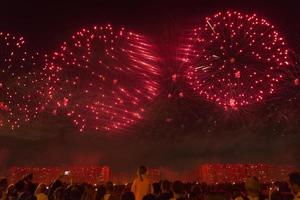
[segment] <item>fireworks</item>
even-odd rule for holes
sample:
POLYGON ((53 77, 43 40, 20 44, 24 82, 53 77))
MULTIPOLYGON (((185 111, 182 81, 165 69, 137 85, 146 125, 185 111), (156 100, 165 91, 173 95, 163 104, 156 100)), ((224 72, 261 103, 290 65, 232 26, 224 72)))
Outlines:
POLYGON ((0 127, 8 127, 12 129, 18 128, 21 124, 29 121, 33 118, 42 110, 43 110, 46 104, 42 97, 44 93, 42 92, 43 88, 41 85, 46 77, 42 70, 42 66, 43 58, 37 53, 32 54, 26 51, 24 43, 26 41, 21 37, 16 37, 8 33, 0 33, 0 100, 0 127))
POLYGON ((237 12, 220 12, 210 17, 205 18, 205 24, 195 29, 188 35, 187 42, 180 49, 180 58, 185 64, 187 68, 186 73, 186 79, 196 94, 216 103, 226 109, 230 108, 235 109, 264 100, 266 96, 273 94, 275 92, 279 82, 283 79, 284 70, 290 65, 288 48, 284 40, 272 24, 264 19, 258 18, 255 14, 251 15, 244 14, 237 12))
POLYGON ((158 59, 154 52, 153 45, 149 43, 146 37, 134 33, 128 32, 123 28, 118 31, 114 31, 110 25, 105 26, 95 26, 90 29, 83 29, 75 33, 70 40, 62 44, 60 50, 54 53, 51 59, 48 60, 47 69, 51 71, 50 81, 54 84, 53 98, 55 102, 55 107, 54 114, 59 110, 64 111, 73 121, 76 126, 82 131, 87 128, 93 128, 100 131, 107 132, 123 130, 142 118, 147 104, 153 100, 158 94, 159 87, 158 78, 159 73, 158 66, 158 59))
POLYGON ((96 26, 78 31, 65 42, 63 42, 60 48, 49 56, 45 56, 27 51, 24 39, 5 33, 0 33, 0 128, 6 126, 14 129, 36 117, 38 113, 48 107, 55 115, 62 113, 69 117, 79 130, 94 129, 101 132, 117 132, 127 130, 144 117, 150 104, 158 94, 165 94, 169 101, 168 105, 164 104, 164 108, 168 106, 173 113, 158 116, 156 109, 154 118, 162 117, 167 124, 173 122, 177 124, 175 112, 184 117, 186 112, 189 125, 191 120, 189 110, 196 112, 195 118, 201 122, 203 109, 212 107, 203 106, 198 102, 202 98, 220 105, 217 109, 223 108, 236 110, 242 107, 264 101, 269 96, 276 97, 275 93, 280 95, 285 92, 291 90, 288 102, 296 102, 300 83, 299 74, 294 73, 289 49, 283 38, 275 28, 266 20, 253 15, 244 14, 237 12, 220 12, 212 16, 205 18, 204 23, 187 34, 184 41, 178 51, 173 51, 172 41, 165 45, 166 52, 164 65, 167 67, 163 70, 159 69, 161 62, 156 54, 157 50, 153 44, 144 36, 127 31, 123 28, 114 31, 110 25, 104 26, 96 26), (196 94, 198 98, 189 99, 191 93, 196 94), (183 110, 178 107, 178 102, 182 102, 183 110), (173 63, 175 57, 181 62, 173 63), (170 104, 173 100, 174 106, 170 104))

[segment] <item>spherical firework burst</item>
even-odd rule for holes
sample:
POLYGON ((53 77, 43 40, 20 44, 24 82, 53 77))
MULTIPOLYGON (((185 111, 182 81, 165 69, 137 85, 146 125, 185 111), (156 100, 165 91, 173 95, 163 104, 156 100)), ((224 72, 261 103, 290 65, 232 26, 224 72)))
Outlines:
POLYGON ((48 61, 47 68, 54 74, 49 78, 54 84, 54 89, 53 98, 56 102, 56 110, 64 110, 67 115, 71 118, 76 126, 82 131, 87 128, 93 128, 100 131, 107 132, 124 130, 142 118, 147 104, 158 94, 158 84, 157 79, 159 72, 157 65, 158 59, 153 50, 153 47, 145 37, 137 34, 125 31, 123 28, 118 31, 114 31, 110 25, 105 26, 96 26, 90 29, 83 29, 75 33, 69 41, 63 43, 59 51, 54 53, 53 57, 48 61))
POLYGON ((215 102, 226 109, 231 108, 236 109, 253 103, 262 101, 266 96, 271 94, 275 91, 279 81, 283 78, 283 72, 289 64, 289 51, 287 46, 282 37, 274 27, 266 19, 258 18, 255 14, 251 15, 244 14, 237 12, 220 12, 210 17, 205 18, 205 24, 193 30, 184 46, 180 48, 181 58, 185 63, 187 67, 186 77, 188 82, 192 88, 197 94, 206 98, 207 100, 215 102))
POLYGON ((46 100, 43 102, 43 88, 40 83, 43 83, 46 77, 42 70, 43 66, 43 56, 41 56, 37 53, 29 53, 26 49, 24 44, 25 42, 22 37, 16 37, 8 33, 0 33, 0 127, 9 127, 12 129, 18 128, 23 123, 30 121, 30 119, 35 117, 46 105, 46 100))

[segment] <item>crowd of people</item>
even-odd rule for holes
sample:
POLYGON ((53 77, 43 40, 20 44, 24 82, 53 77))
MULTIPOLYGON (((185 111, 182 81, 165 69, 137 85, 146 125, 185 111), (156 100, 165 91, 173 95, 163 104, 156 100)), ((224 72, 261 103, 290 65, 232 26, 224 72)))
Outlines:
POLYGON ((33 183, 33 174, 29 174, 14 184, 9 184, 9 181, 5 178, 0 179, 0 200, 300 200, 300 173, 296 172, 290 173, 286 181, 271 183, 260 183, 256 177, 249 177, 245 183, 233 183, 213 184, 209 185, 204 183, 184 183, 180 181, 176 181, 172 182, 165 180, 158 182, 152 182, 147 176, 147 169, 144 165, 138 168, 136 179, 131 184, 121 185, 116 185, 111 182, 99 185, 95 185, 84 183, 74 183, 66 181, 61 177, 57 179, 49 186, 42 183, 33 183))

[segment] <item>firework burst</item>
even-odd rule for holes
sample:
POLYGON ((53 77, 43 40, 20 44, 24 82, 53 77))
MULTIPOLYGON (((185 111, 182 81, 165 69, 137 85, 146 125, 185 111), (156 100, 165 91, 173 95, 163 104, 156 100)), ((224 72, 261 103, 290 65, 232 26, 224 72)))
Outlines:
POLYGON ((54 53, 52 57, 48 60, 47 69, 51 71, 51 75, 49 79, 54 85, 53 97, 55 104, 54 112, 61 110, 72 119, 73 123, 82 131, 85 129, 94 129, 104 132, 113 132, 123 130, 135 123, 142 118, 148 104, 158 95, 159 87, 158 78, 159 74, 158 63, 158 58, 155 54, 154 48, 147 38, 141 35, 127 31, 123 28, 117 31, 113 30, 111 25, 105 26, 95 26, 90 29, 82 29, 74 34, 70 39, 62 44, 60 50, 54 53))
POLYGON ((24 123, 29 121, 37 116, 37 114, 45 108, 47 101, 44 95, 44 89, 46 85, 42 86, 46 81, 47 75, 43 72, 44 56, 42 56, 38 53, 32 53, 26 50, 25 41, 23 37, 16 37, 8 33, 0 33, 0 75, 0 127, 8 127, 12 129, 19 128, 24 123))
POLYGON ((257 17, 256 14, 250 15, 237 12, 231 12, 220 12, 210 17, 206 17, 204 24, 196 28, 186 37, 186 41, 179 50, 181 54, 179 59, 184 62, 187 68, 185 76, 187 81, 196 94, 216 103, 226 109, 237 109, 255 103, 263 101, 265 97, 273 94, 276 90, 279 83, 283 78, 284 72, 290 64, 288 47, 283 38, 275 28, 274 26, 264 19, 257 17))

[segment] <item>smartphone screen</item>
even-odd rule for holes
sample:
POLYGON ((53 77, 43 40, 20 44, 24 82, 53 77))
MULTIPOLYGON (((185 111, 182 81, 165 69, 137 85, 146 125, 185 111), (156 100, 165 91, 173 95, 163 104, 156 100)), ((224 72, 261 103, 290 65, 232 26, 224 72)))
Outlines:
POLYGON ((70 175, 70 171, 65 171, 64 174, 65 175, 67 176, 70 175))

